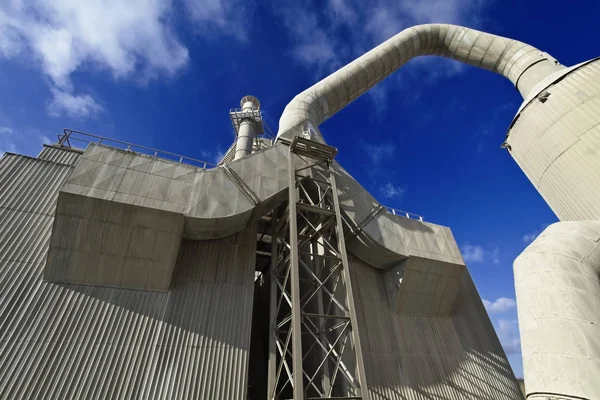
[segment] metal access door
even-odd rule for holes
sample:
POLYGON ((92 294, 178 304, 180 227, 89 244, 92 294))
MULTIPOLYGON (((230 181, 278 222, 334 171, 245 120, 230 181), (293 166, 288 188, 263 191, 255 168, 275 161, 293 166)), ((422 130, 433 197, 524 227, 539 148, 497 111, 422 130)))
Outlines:
POLYGON ((289 203, 277 211, 273 223, 274 235, 272 256, 270 317, 271 325, 268 391, 268 399, 368 399, 364 369, 355 312, 335 177, 330 165, 336 153, 337 149, 303 138, 295 138, 290 145, 289 168, 289 203))

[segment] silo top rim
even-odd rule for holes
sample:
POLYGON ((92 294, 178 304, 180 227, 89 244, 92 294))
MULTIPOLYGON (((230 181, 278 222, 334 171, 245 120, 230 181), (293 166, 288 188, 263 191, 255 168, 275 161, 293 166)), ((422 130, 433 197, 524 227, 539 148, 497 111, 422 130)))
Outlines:
POLYGON ((243 97, 240 102, 240 106, 243 107, 244 104, 248 102, 250 102, 254 103, 257 109, 260 109, 260 101, 255 97, 251 95, 247 95, 243 97))

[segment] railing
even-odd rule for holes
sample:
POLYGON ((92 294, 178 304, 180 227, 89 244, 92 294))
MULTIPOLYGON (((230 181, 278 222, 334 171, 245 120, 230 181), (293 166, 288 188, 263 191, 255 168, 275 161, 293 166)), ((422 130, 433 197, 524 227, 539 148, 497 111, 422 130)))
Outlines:
POLYGON ((391 214, 396 215, 407 218, 412 219, 418 220, 422 222, 423 221, 423 217, 419 215, 412 213, 396 209, 391 207, 385 206, 382 207, 386 208, 391 214))
POLYGON ((74 130, 68 129, 64 129, 63 134, 58 134, 58 145, 72 148, 71 141, 77 141, 85 143, 96 143, 129 151, 147 155, 154 157, 191 165, 205 169, 208 167, 216 167, 216 164, 173 153, 152 148, 131 143, 74 130))
POLYGON ((259 134, 263 133, 263 127, 262 114, 260 110, 252 110, 244 111, 239 108, 230 109, 229 113, 233 128, 235 133, 237 137, 241 123, 244 119, 249 119, 255 122, 258 129, 255 133, 259 134))

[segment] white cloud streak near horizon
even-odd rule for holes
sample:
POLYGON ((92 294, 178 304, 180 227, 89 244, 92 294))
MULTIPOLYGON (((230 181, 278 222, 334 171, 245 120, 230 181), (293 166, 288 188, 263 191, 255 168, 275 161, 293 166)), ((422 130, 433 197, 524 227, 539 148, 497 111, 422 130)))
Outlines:
POLYGON ((495 328, 499 339, 507 355, 516 354, 521 352, 521 345, 518 327, 518 320, 513 320, 499 319, 496 324, 495 328))
POLYGON ((465 262, 475 262, 482 263, 484 260, 484 251, 483 247, 479 245, 474 245, 466 244, 462 246, 461 251, 465 262))
POLYGON ((13 130, 8 127, 0 127, 0 158, 6 152, 12 153, 16 153, 17 149, 13 137, 13 130))
POLYGON ((402 187, 398 185, 396 185, 390 182, 389 182, 379 188, 383 196, 387 199, 394 199, 398 201, 401 200, 404 195, 406 190, 402 187))
POLYGON ((504 297, 500 297, 493 301, 491 301, 484 299, 482 300, 485 307, 488 313, 504 313, 512 310, 516 308, 516 300, 504 297))
POLYGON ((466 243, 460 247, 462 256, 465 262, 470 262, 483 263, 489 261, 495 265, 499 265, 501 263, 500 254, 500 248, 497 246, 493 247, 489 245, 484 247, 485 246, 479 245, 466 243))

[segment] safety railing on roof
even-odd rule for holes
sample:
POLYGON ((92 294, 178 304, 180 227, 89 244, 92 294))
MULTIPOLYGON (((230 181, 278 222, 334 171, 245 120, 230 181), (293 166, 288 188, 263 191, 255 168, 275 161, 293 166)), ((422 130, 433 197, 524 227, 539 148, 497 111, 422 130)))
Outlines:
POLYGON ((206 161, 200 160, 169 152, 131 143, 79 131, 68 129, 64 129, 63 134, 58 134, 58 145, 71 148, 71 141, 87 143, 96 143, 137 153, 148 155, 154 157, 195 166, 204 169, 215 167, 218 165, 206 161))
POLYGON ((386 206, 382 206, 385 208, 391 213, 394 215, 397 215, 401 217, 418 220, 422 222, 423 221, 423 217, 419 215, 401 210, 386 206))

